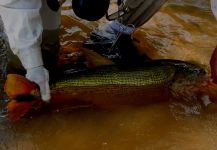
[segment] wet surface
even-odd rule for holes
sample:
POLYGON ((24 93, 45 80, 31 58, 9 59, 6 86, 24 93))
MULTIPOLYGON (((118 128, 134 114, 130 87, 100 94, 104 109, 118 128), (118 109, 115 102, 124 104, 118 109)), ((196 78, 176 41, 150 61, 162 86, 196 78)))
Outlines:
POLYGON ((31 119, 20 121, 19 123, 13 124, 2 122, 0 128, 1 136, 0 149, 13 150, 15 149, 20 150, 30 149, 28 150, 48 150, 52 149, 56 150, 65 149, 127 149, 157 149, 161 150, 176 149, 194 149, 196 150, 215 149, 216 145, 215 139, 217 135, 216 122, 216 114, 209 114, 191 115, 187 116, 173 113, 170 108, 168 103, 159 103, 144 107, 131 108, 127 107, 116 110, 105 110, 85 108, 84 109, 78 108, 73 111, 67 112, 54 112, 42 115, 31 119))
MULTIPOLYGON (((5 118, 0 116, 0 149, 5 150, 50 150, 71 149, 84 150, 82 149, 123 150, 145 150, 209 150, 216 149, 217 125, 217 113, 215 104, 206 108, 195 96, 195 91, 199 88, 196 84, 194 80, 180 80, 172 86, 174 94, 177 95, 177 99, 169 99, 165 102, 159 102, 147 105, 137 106, 120 106, 113 108, 87 107, 78 106, 63 110, 48 110, 31 117, 25 118, 15 123, 11 123, 5 118)), ((177 0, 170 1, 148 22, 136 31, 133 36, 134 42, 141 54, 145 54, 154 59, 176 59, 195 62, 205 68, 209 72, 209 60, 212 52, 217 43, 217 34, 216 21, 211 13, 208 0, 177 0)), ((68 56, 72 56, 75 60, 81 55, 72 55, 72 52, 78 52, 81 46, 82 41, 87 38, 92 28, 105 22, 103 19, 98 22, 88 22, 78 19, 68 19, 70 11, 67 3, 63 10, 63 14, 68 15, 62 17, 62 44, 67 51, 68 56)))
POLYGON ((151 20, 140 28, 134 35, 134 40, 141 53, 144 53, 151 57, 156 59, 163 58, 167 58, 183 60, 188 61, 195 62, 204 66, 209 70, 209 60, 212 53, 216 45, 217 36, 216 21, 210 9, 209 2, 208 0, 192 1, 180 1, 169 1, 166 6, 161 9, 151 20))

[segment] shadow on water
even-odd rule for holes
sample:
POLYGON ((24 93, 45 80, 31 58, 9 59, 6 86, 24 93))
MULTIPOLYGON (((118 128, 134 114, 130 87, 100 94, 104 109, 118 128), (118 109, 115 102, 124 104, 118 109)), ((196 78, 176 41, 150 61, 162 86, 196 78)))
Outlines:
MULTIPOLYGON (((209 113, 204 111, 200 102, 195 96, 195 91, 201 87, 194 86, 200 81, 192 80, 188 81, 180 79, 172 86, 173 93, 177 98, 168 100, 163 102, 161 101, 148 105, 126 106, 118 106, 115 108, 103 108, 91 106, 83 107, 77 107, 61 110, 56 109, 50 110, 46 110, 32 117, 25 118, 15 123, 11 123, 5 118, 0 118, 0 150, 50 150, 71 149, 82 150, 86 149, 119 150, 138 150, 143 149, 152 150, 201 150, 216 149, 217 127, 217 113, 213 112, 209 113)), ((187 61, 195 62, 209 70, 209 58, 216 44, 217 32, 214 18, 211 14, 208 0, 177 0, 173 1, 171 0, 150 21, 139 29, 133 36, 134 41, 141 54, 145 54, 154 59, 177 59, 187 61)), ((91 28, 98 24, 101 24, 104 20, 94 23, 76 21, 72 23, 77 26, 76 32, 66 28, 68 35, 64 36, 67 40, 69 34, 74 37, 75 41, 66 42, 62 41, 62 44, 70 45, 74 43, 78 40, 80 42, 86 38, 90 30, 86 25, 90 25, 91 28), (83 24, 85 26, 79 28, 83 24)), ((0 50, 5 49, 3 44, 0 38, 0 50)), ((63 12, 68 15, 67 8, 63 12)))

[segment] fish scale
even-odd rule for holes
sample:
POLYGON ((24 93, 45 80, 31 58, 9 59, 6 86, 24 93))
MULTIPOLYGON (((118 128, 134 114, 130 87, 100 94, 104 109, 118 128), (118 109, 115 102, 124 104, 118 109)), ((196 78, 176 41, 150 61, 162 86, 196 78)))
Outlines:
POLYGON ((52 85, 51 88, 53 90, 70 87, 75 87, 96 86, 111 85, 115 85, 136 86, 155 86, 163 84, 168 82, 172 80, 176 71, 175 67, 171 66, 155 66, 151 67, 147 67, 139 68, 128 70, 119 69, 115 68, 104 69, 95 71, 87 72, 80 74, 71 75, 68 77, 66 77, 62 80, 57 81, 56 84, 52 85))

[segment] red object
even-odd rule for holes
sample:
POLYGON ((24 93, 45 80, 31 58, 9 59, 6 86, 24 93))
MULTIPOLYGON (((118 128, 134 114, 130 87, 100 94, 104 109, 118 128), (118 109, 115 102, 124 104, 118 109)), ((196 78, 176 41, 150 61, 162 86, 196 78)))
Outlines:
POLYGON ((213 82, 217 84, 217 47, 216 47, 211 57, 210 63, 211 71, 211 77, 213 80, 213 82))

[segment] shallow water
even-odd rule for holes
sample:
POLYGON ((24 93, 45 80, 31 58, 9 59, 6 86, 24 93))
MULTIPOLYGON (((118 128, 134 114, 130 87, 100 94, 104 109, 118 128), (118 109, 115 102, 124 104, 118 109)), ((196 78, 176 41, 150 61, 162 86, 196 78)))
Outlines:
POLYGON ((204 66, 209 70, 209 60, 213 50, 215 48, 217 39, 217 34, 216 21, 210 10, 209 4, 209 0, 189 1, 184 1, 186 2, 176 0, 178 1, 169 1, 166 7, 163 7, 160 12, 155 15, 149 22, 142 27, 139 31, 135 33, 135 44, 140 48, 141 53, 147 53, 150 57, 158 59, 159 58, 167 58, 176 59, 195 62, 204 66), (140 39, 145 39, 144 42, 137 43, 140 39))
MULTIPOLYGON (((188 81, 183 81, 173 85, 173 88, 179 90, 183 97, 177 100, 171 99, 165 102, 160 102, 142 106, 119 106, 114 108, 106 109, 91 107, 75 107, 71 109, 59 111, 55 110, 50 110, 20 121, 16 123, 8 122, 4 117, 0 118, 0 150, 50 150, 73 149, 82 150, 86 149, 119 150, 188 150, 211 150, 216 149, 217 145, 215 140, 217 136, 217 115, 216 111, 207 111, 195 97, 193 89, 188 81)), ((145 54, 155 59, 164 58, 178 59, 195 62, 205 68, 209 73, 209 59, 217 40, 217 23, 211 13, 208 0, 171 0, 147 23, 140 28, 136 32, 133 37, 134 42, 142 54, 145 54)), ((80 44, 88 35, 90 29, 105 22, 103 19, 98 22, 88 22, 77 19, 66 22, 62 32, 62 45, 66 46, 71 46, 79 49, 80 44), (77 26, 72 29, 71 25, 77 26), (73 39, 69 41, 69 37, 73 39)), ((66 3, 62 14, 70 14, 68 8, 66 3)))
POLYGON ((209 114, 191 115, 189 116, 174 114, 171 110, 168 103, 159 103, 147 106, 132 108, 127 107, 116 110, 105 110, 84 108, 82 109, 78 109, 68 112, 54 112, 41 115, 32 119, 24 120, 16 124, 12 124, 1 122, 0 130, 1 134, 0 148, 6 150, 45 150, 76 149, 80 150, 85 149, 136 149, 157 149, 162 150, 175 149, 186 150, 191 149, 200 150, 215 149, 216 145, 215 139, 217 135, 216 122, 216 114, 209 114))

